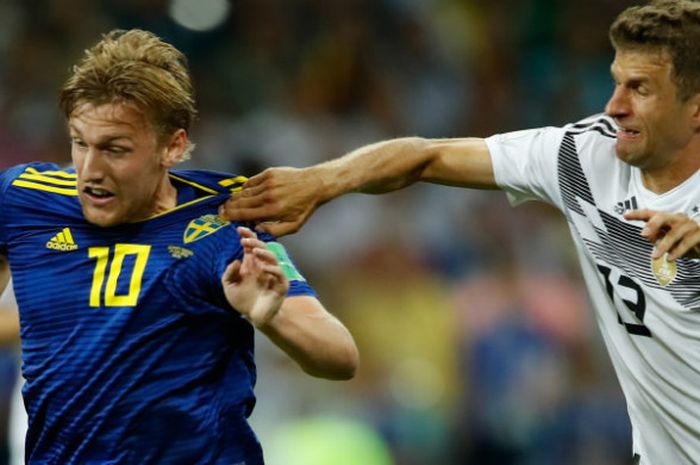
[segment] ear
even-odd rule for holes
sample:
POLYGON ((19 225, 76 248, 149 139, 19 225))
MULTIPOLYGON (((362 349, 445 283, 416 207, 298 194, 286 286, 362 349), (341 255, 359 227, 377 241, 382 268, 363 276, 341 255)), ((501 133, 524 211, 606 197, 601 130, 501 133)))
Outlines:
POLYGON ((162 149, 163 151, 161 161, 162 165, 166 168, 170 168, 183 160, 188 144, 188 137, 187 132, 183 129, 179 129, 174 132, 164 144, 162 149))

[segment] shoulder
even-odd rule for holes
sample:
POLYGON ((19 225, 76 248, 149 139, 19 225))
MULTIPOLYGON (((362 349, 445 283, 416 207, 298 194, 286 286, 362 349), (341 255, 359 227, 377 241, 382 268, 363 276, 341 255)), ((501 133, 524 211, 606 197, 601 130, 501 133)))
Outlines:
POLYGON ((575 135, 586 134, 601 136, 610 139, 616 139, 617 127, 613 119, 606 115, 601 113, 583 119, 577 122, 569 124, 564 127, 567 134, 575 135))
POLYGON ((617 126, 613 119, 604 114, 598 114, 568 125, 564 128, 569 139, 569 143, 562 144, 560 155, 573 157, 588 161, 591 165, 605 168, 611 164, 620 163, 615 154, 615 147, 617 139, 617 126))
POLYGON ((73 197, 77 196, 77 178, 74 169, 62 169, 58 165, 49 163, 27 163, 29 164, 18 165, 0 172, 0 192, 6 192, 12 189, 19 192, 47 195, 56 195, 73 197))
POLYGON ((172 170, 169 175, 174 179, 214 195, 217 194, 229 194, 233 191, 239 190, 247 179, 246 177, 229 173, 204 170, 172 170))

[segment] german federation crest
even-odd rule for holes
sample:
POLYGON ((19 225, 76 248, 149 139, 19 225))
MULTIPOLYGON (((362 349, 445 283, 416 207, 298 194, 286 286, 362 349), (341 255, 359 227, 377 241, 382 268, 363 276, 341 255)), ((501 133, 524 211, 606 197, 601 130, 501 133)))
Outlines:
POLYGON ((667 258, 668 254, 667 254, 652 261, 652 270, 658 282, 663 286, 665 286, 675 279, 677 272, 677 267, 675 261, 668 261, 667 258))
POLYGON ((208 214, 191 221, 184 232, 183 242, 187 244, 201 239, 215 233, 230 223, 213 214, 208 214))

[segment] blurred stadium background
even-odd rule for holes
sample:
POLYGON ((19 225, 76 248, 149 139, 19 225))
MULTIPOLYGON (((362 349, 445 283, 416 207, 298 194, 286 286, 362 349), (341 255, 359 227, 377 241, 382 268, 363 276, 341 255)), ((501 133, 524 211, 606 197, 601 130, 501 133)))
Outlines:
MULTIPOLYGON (((299 235, 284 239, 299 266, 325 302, 353 331, 363 356, 357 379, 344 384, 309 379, 275 348, 261 338, 258 345, 259 401, 252 421, 260 436, 270 465, 547 465, 624 465, 630 453, 630 432, 623 399, 593 321, 565 224, 549 206, 533 204, 510 209, 504 195, 425 185, 382 197, 349 196, 322 208, 299 235)), ((476 136, 541 125, 560 125, 601 111, 612 87, 608 66, 613 56, 607 40, 607 27, 616 14, 633 2, 618 0, 113 0, 0 0, 0 168, 31 160, 69 161, 68 143, 55 97, 71 63, 107 29, 138 27, 153 30, 188 54, 198 93, 201 114, 191 136, 199 145, 189 165, 250 175, 269 165, 303 166, 334 157, 362 144, 404 134, 437 137, 476 136)), ((15 356, 9 349, 0 358, 1 433, 14 380, 15 356)))

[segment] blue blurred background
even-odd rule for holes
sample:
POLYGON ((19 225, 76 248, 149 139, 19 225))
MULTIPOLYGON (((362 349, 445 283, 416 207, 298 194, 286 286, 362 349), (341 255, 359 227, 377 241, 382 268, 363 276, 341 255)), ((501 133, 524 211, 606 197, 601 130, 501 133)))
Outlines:
MULTIPOLYGON (((556 211, 540 203, 510 209, 503 194, 423 185, 385 196, 348 196, 321 208, 303 231, 284 240, 303 273, 319 292, 324 304, 350 327, 361 350, 362 366, 353 382, 335 383, 308 378, 265 338, 258 338, 259 403, 251 419, 265 447, 269 465, 550 465, 626 464, 631 451, 629 426, 623 400, 589 307, 565 223, 556 211)), ((542 125, 561 125, 601 111, 612 88, 607 28, 615 15, 633 2, 619 0, 197 0, 0 0, 0 168, 34 159, 69 163, 68 141, 55 96, 72 63, 105 32, 113 28, 145 27, 175 44, 188 55, 195 80, 201 114, 190 136, 199 145, 189 165, 251 175, 270 165, 303 166, 336 157, 359 145, 395 136, 416 135, 435 137, 477 136, 542 125)), ((8 349, 0 360, 1 433, 15 372, 14 355, 8 349)))

